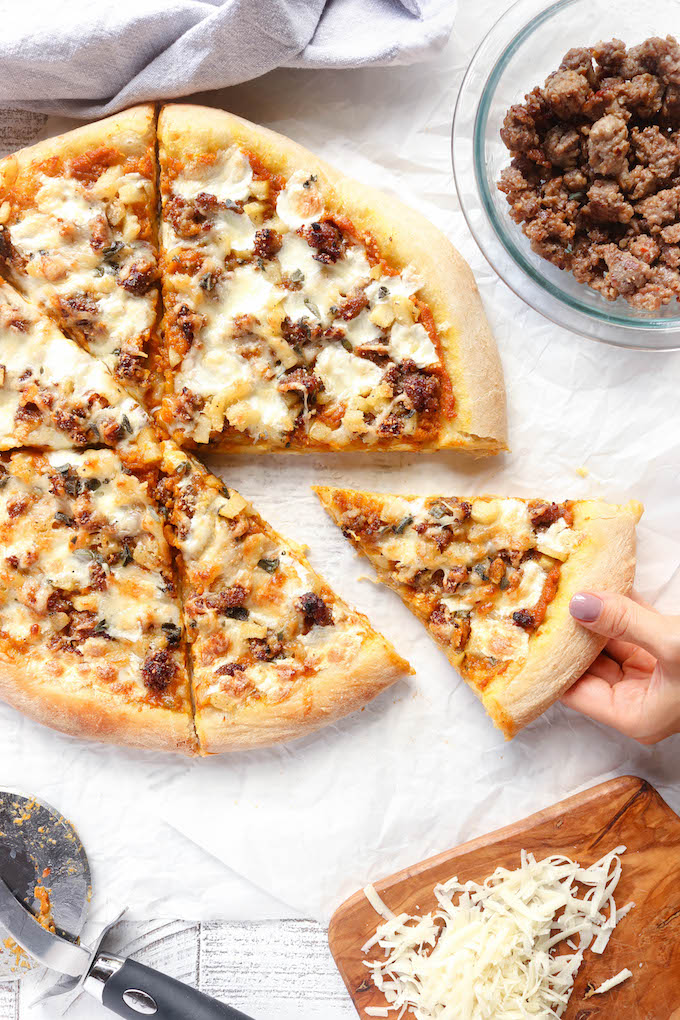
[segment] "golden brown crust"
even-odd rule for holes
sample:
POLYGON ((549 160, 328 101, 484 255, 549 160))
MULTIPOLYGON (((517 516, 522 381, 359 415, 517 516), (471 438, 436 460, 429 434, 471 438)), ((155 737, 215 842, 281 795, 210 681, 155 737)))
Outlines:
POLYGON ((337 661, 328 664, 307 681, 302 682, 295 692, 278 704, 269 704, 263 701, 250 701, 230 716, 213 708, 198 711, 196 718, 196 727, 203 755, 254 748, 297 739, 362 708, 388 687, 412 670, 381 635, 372 632, 364 641, 358 653, 351 646, 344 650, 339 642, 337 661))
POLYGON ((562 567, 558 592, 548 607, 545 621, 530 644, 529 657, 512 679, 500 678, 487 688, 482 698, 485 707, 497 726, 510 738, 554 703, 583 673, 604 647, 606 640, 580 626, 570 615, 568 607, 571 596, 579 590, 600 590, 628 594, 632 587, 635 570, 635 527, 642 513, 642 505, 634 501, 618 506, 599 501, 581 501, 573 504, 575 529, 582 532, 585 538, 562 567))
POLYGON ((142 156, 154 144, 155 110, 153 104, 142 104, 105 119, 82 126, 64 134, 44 140, 9 155, 0 161, 0 193, 4 187, 11 188, 15 181, 17 174, 37 163, 42 163, 53 157, 72 158, 104 144, 117 149, 127 156, 142 156))
MULTIPOLYGON (((470 684, 498 728, 509 738, 540 715, 572 685, 602 650, 606 640, 580 627, 568 612, 571 595, 580 590, 603 590, 626 594, 631 590, 635 569, 635 527, 643 511, 642 505, 634 500, 622 506, 597 500, 571 502, 574 519, 574 529, 584 537, 561 567, 559 585, 555 596, 548 605, 545 618, 530 640, 528 658, 518 666, 499 675, 482 691, 470 684)), ((352 491, 328 487, 313 487, 324 507, 338 526, 342 527, 343 513, 335 498, 352 491)), ((425 623, 426 619, 386 570, 373 564, 379 579, 397 592, 408 607, 425 623)), ((453 665, 460 656, 457 652, 443 648, 453 665)), ((386 494, 362 493, 379 499, 386 494)))
POLYGON ((166 750, 189 754, 197 753, 197 742, 190 712, 175 711, 150 704, 130 703, 114 698, 95 688, 77 688, 62 676, 55 682, 45 675, 47 671, 22 668, 2 655, 0 661, 0 698, 8 704, 41 724, 72 736, 153 750, 166 750))
MULTIPOLYGON (((286 137, 221 110, 190 105, 173 104, 162 108, 159 118, 159 145, 162 162, 172 154, 200 152, 213 153, 234 142, 258 157, 273 172, 288 177, 297 170, 312 171, 319 177, 329 213, 348 216, 360 233, 368 232, 376 239, 381 254, 399 268, 415 263, 425 282, 419 294, 432 311, 438 323, 446 371, 451 378, 457 401, 457 418, 445 424, 436 439, 425 448, 457 447, 484 453, 494 453, 507 448, 505 396, 501 364, 471 270, 446 237, 427 220, 392 197, 346 177, 306 149, 286 137)), ((413 449, 414 444, 397 438, 388 445, 390 450, 413 449)), ((247 449, 263 453, 271 448, 266 441, 248 443, 247 449)), ((226 441, 220 449, 243 450, 243 444, 226 441)), ((367 449, 360 441, 342 448, 367 449)))

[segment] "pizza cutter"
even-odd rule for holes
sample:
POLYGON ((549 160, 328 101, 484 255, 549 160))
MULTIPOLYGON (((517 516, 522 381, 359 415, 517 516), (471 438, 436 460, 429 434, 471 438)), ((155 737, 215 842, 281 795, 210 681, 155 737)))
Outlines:
POLYGON ((81 989, 92 995, 114 1014, 132 1020, 139 1020, 139 1016, 155 1016, 157 1020, 251 1020, 242 1013, 160 972, 101 949, 101 939, 90 949, 79 943, 91 894, 91 880, 87 856, 75 829, 60 813, 32 798, 0 790, 0 978, 28 969, 32 960, 66 976, 63 991, 81 989))

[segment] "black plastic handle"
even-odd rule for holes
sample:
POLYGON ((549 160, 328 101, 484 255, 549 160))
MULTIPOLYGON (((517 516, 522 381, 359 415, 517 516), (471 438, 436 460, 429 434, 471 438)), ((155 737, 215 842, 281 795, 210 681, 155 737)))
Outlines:
POLYGON ((245 1014, 202 993, 158 971, 149 968, 128 958, 123 964, 106 982, 103 988, 103 1003, 105 1007, 126 1020, 139 1020, 143 1017, 152 1017, 156 1020, 252 1020, 245 1014))

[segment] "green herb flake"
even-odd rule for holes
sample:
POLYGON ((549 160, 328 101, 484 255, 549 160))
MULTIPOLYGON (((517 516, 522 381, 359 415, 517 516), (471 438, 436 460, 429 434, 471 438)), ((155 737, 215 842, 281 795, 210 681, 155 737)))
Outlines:
POLYGON ((409 515, 401 520, 398 524, 393 526, 393 532, 398 535, 402 534, 406 529, 414 520, 413 516, 409 515))
POLYGON ((321 314, 318 306, 307 297, 304 298, 304 303, 307 309, 317 318, 321 321, 321 314))

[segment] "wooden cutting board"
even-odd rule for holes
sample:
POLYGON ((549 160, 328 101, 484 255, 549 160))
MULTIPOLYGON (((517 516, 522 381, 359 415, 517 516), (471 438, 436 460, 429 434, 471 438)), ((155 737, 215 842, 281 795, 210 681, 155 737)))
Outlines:
MULTIPOLYGON (((469 842, 374 883, 377 892, 395 912, 424 913, 436 907, 433 886, 452 877, 481 882, 499 866, 517 868, 522 847, 539 858, 562 852, 587 867, 620 843, 628 846, 616 898, 619 907, 632 899, 637 905, 618 925, 603 956, 587 953, 563 1020, 680 1020, 680 819, 646 781, 633 777, 620 777, 597 786, 512 825, 469 842), (584 993, 626 967, 633 971, 633 978, 602 996, 584 999, 584 993)), ((361 891, 345 902, 333 916, 328 934, 331 952, 362 1020, 365 1007, 386 1004, 369 980, 362 960, 383 954, 377 947, 366 956, 360 950, 380 921, 361 891)))

